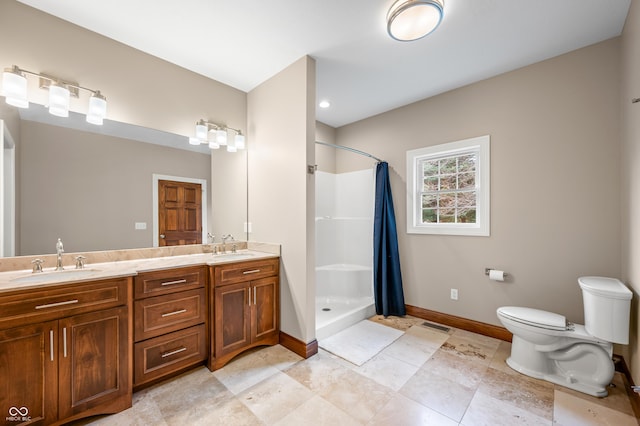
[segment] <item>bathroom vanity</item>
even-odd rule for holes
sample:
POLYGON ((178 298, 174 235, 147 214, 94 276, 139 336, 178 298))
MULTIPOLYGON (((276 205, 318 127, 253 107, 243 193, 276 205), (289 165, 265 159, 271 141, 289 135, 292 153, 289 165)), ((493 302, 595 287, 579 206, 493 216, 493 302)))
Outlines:
POLYGON ((24 270, 0 273, 0 425, 27 422, 40 425, 59 424, 93 415, 119 412, 132 405, 132 392, 204 363, 212 370, 220 368, 241 352, 254 346, 278 344, 279 338, 279 254, 244 250, 233 256, 216 256, 211 253, 93 264, 86 273, 45 272, 41 277, 24 270))

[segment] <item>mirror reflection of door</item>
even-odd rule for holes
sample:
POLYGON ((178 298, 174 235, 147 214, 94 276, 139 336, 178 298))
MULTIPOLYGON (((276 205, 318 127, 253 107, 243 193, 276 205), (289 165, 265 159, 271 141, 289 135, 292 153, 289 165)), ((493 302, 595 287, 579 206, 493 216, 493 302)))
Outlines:
POLYGON ((158 180, 159 246, 170 246, 202 243, 202 193, 201 184, 162 180, 158 180))

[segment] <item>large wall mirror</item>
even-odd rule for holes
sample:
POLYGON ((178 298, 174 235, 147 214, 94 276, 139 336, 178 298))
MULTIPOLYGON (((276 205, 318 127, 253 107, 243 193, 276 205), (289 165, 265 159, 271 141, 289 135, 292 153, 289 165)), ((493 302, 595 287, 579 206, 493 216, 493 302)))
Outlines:
MULTIPOLYGON (((5 248, 4 255, 29 255, 54 253, 57 239, 63 239, 66 252, 78 252, 153 247, 155 231, 154 190, 158 177, 200 182, 205 186, 203 205, 203 243, 207 243, 206 233, 214 234, 218 243, 223 234, 232 234, 236 240, 246 240, 247 206, 247 150, 233 153, 221 149, 210 151, 207 146, 189 146, 187 137, 107 120, 103 126, 95 126, 85 123, 83 115, 71 113, 69 118, 52 117, 43 106, 31 104, 29 109, 20 110, 20 119, 9 121, 15 127, 3 126, 15 144, 15 200, 13 206, 5 187, 4 218, 11 217, 9 210, 15 208, 15 254, 5 248)), ((3 175, 11 173, 11 160, 3 162, 3 175)))

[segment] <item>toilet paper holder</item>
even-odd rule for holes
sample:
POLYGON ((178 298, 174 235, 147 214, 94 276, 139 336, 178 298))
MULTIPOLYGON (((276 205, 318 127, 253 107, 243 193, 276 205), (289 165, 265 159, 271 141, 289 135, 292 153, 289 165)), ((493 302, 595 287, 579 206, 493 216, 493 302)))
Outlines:
MULTIPOLYGON (((485 268, 485 275, 489 276, 490 275, 490 271, 495 269, 493 268, 485 268)), ((510 275, 509 274, 505 272, 504 274, 504 278, 506 278, 510 275)))

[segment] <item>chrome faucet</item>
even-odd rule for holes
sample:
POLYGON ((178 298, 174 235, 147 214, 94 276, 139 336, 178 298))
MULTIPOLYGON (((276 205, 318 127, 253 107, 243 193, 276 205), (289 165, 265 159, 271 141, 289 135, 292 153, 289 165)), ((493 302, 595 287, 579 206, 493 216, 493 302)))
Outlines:
POLYGON ((214 234, 207 232, 208 243, 211 244, 212 252, 214 255, 217 254, 217 247, 215 244, 215 235, 212 235, 214 234))
MULTIPOLYGON (((224 253, 226 253, 226 246, 225 246, 227 239, 231 239, 232 242, 236 241, 232 235, 233 234, 222 235, 222 246, 221 251, 224 253)), ((235 251, 235 244, 234 246, 234 253, 235 251)))
POLYGON ((57 256, 56 271, 59 271, 64 269, 62 263, 62 254, 64 251, 63 243, 59 237, 56 246, 57 256))

